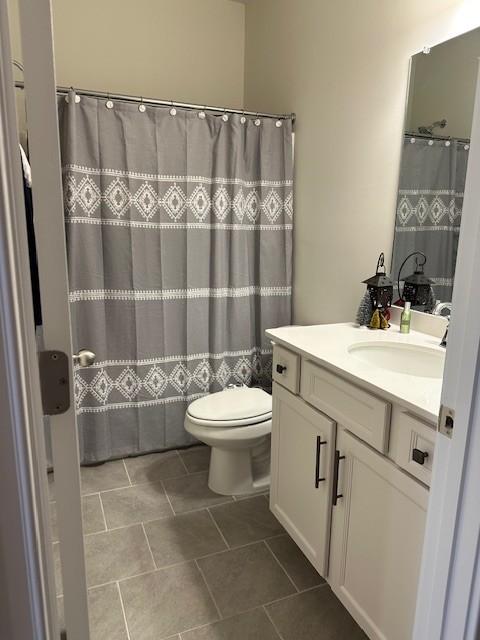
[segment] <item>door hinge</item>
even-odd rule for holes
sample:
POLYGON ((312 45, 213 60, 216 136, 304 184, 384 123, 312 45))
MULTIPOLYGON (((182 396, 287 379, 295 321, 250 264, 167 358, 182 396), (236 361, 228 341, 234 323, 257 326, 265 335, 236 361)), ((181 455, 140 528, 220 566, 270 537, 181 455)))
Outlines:
POLYGON ((450 438, 452 438, 453 429, 454 427, 455 411, 449 407, 441 404, 437 429, 439 433, 440 433, 450 438))
POLYGON ((69 359, 65 353, 60 351, 52 350, 50 351, 43 351, 39 353, 39 362, 40 378, 43 413, 46 415, 55 415, 64 413, 70 408, 69 359))

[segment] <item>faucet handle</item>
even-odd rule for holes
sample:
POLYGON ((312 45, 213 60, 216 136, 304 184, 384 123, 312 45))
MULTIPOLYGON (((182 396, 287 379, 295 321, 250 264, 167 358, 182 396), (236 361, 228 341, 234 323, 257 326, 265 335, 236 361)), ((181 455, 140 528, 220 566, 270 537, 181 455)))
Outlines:
POLYGON ((449 316, 445 316, 447 320, 447 324, 446 327, 445 332, 439 346, 444 347, 446 348, 447 344, 447 340, 449 327, 450 319, 450 314, 449 316))

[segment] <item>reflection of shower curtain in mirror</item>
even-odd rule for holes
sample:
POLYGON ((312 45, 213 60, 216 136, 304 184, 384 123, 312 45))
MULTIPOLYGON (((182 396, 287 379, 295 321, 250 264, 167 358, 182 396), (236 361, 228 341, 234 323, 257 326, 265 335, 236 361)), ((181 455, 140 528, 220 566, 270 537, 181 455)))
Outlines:
MULTIPOLYGON (((394 248, 392 266, 392 274, 396 279, 401 263, 408 254, 417 250, 422 251, 427 257, 425 272, 434 282, 435 298, 444 301, 451 301, 461 219, 468 154, 468 144, 454 141, 418 139, 407 135, 404 140, 396 215, 394 248)), ((403 275, 408 275, 408 270, 403 275)))
POLYGON ((167 108, 147 107, 142 113, 135 104, 118 102, 109 110, 103 100, 82 96, 80 102, 59 98, 72 327, 75 350, 87 346, 98 355, 94 366, 75 370, 76 401, 82 461, 90 462, 180 446, 193 442, 182 426, 187 405, 192 399, 232 384, 268 384, 272 348, 264 333, 266 328, 291 323, 292 121, 262 118, 259 126, 236 115, 199 117, 198 112, 178 109, 174 117, 167 108))

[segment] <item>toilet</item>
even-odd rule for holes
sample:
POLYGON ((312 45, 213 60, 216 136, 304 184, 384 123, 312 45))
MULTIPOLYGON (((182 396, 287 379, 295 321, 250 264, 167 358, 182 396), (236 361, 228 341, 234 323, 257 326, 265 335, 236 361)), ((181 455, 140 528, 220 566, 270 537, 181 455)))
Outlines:
POLYGON ((272 397, 262 389, 240 386, 230 388, 207 395, 192 402, 187 409, 184 425, 187 432, 211 447, 211 455, 208 484, 211 490, 222 495, 248 495, 268 489, 270 481, 270 443, 272 408, 272 397))

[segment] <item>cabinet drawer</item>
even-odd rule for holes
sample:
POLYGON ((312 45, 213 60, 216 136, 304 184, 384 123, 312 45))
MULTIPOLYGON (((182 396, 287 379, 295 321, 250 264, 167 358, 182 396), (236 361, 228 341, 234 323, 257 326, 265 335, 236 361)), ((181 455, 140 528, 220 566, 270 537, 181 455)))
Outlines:
POLYGON ((387 451, 388 445, 390 418, 390 404, 380 399, 331 373, 325 369, 305 360, 302 364, 301 395, 306 401, 319 409, 376 449, 383 453, 387 451))
POLYGON ((273 354, 273 380, 286 388, 295 394, 298 394, 299 388, 299 377, 300 372, 299 361, 300 359, 298 355, 278 345, 274 345, 273 354))
POLYGON ((399 409, 395 409, 392 418, 390 449, 389 455, 394 461, 399 466, 430 487, 436 435, 435 429, 412 415, 399 409))

